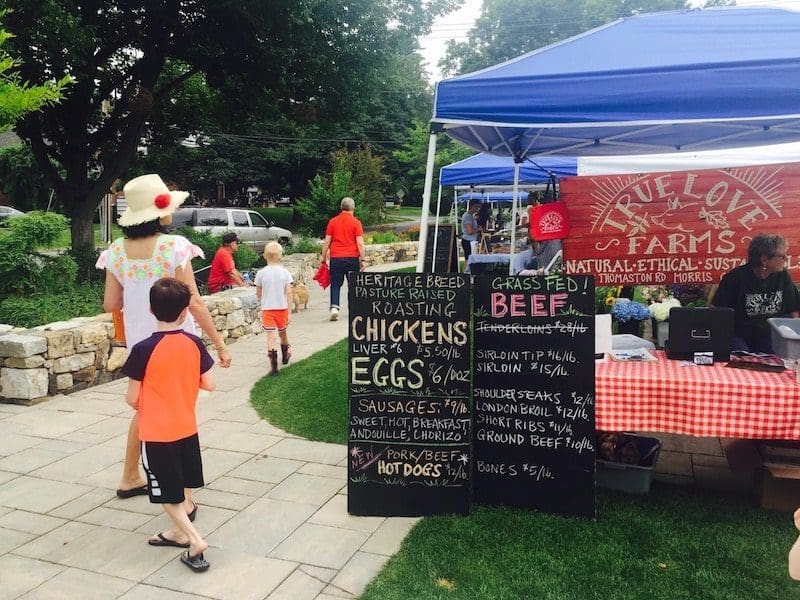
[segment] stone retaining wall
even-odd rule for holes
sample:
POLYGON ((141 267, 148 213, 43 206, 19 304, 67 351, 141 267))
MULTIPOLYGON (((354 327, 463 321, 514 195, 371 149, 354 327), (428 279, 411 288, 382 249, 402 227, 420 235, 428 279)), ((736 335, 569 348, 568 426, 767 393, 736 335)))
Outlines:
MULTIPOLYGON (((121 377, 120 369, 127 356, 127 348, 113 339, 114 329, 110 314, 106 313, 91 317, 82 317, 29 329, 16 329, 6 325, 0 325, 0 402, 24 404, 33 404, 58 393, 69 393, 121 377)), ((202 297, 211 313, 215 326, 227 343, 259 333, 258 302, 253 288, 238 288, 202 297)), ((318 263, 318 257, 308 254, 287 255, 283 261, 298 282, 309 281, 318 263)), ((201 333, 205 342, 210 345, 210 340, 201 333)))
POLYGON ((417 255, 418 242, 414 241, 410 242, 402 242, 387 244, 366 245, 366 265, 370 266, 397 262, 416 261, 417 255))
MULTIPOLYGON (((91 317, 82 317, 29 329, 22 329, 0 324, 0 403, 32 404, 45 400, 52 395, 73 392, 121 377, 120 369, 127 356, 127 348, 113 339, 114 329, 110 314, 106 313, 91 317)), ((258 302, 253 288, 238 288, 203 297, 217 329, 228 344, 260 332, 258 302)), ((371 265, 416 260, 416 242, 367 246, 367 263, 371 265)), ((309 283, 319 263, 319 256, 311 254, 293 254, 284 257, 284 264, 298 282, 309 283)), ((202 333, 203 340, 210 345, 210 340, 202 333)))

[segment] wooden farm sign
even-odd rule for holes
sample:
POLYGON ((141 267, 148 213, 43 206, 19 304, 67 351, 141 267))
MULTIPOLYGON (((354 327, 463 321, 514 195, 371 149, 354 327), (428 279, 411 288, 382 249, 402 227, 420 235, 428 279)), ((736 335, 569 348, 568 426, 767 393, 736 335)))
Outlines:
POLYGON ((758 233, 782 234, 789 245, 788 267, 795 281, 800 273, 800 163, 646 174, 579 177, 564 179, 561 184, 561 198, 567 205, 572 226, 569 237, 563 241, 566 273, 570 275, 594 274, 598 286, 619 285, 709 283, 719 282, 722 275, 746 260, 749 242, 758 233))

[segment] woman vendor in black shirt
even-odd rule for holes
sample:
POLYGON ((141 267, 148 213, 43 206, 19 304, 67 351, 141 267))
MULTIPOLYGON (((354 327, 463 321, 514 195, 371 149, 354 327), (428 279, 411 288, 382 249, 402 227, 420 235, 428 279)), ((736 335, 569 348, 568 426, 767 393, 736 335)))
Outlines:
POLYGON ((733 350, 772 353, 771 331, 767 319, 772 317, 797 316, 800 305, 796 288, 786 269, 787 254, 787 243, 781 235, 759 234, 752 239, 748 249, 748 262, 732 270, 724 275, 711 302, 713 306, 733 308, 735 316, 733 350))

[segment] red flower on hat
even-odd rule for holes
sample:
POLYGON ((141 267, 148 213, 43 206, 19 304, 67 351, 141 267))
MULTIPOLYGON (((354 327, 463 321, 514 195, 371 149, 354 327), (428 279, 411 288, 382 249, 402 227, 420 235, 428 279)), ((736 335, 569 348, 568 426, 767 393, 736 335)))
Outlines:
POLYGON ((156 196, 155 201, 155 206, 160 209, 166 208, 170 205, 171 198, 170 194, 164 193, 165 194, 160 194, 156 196))

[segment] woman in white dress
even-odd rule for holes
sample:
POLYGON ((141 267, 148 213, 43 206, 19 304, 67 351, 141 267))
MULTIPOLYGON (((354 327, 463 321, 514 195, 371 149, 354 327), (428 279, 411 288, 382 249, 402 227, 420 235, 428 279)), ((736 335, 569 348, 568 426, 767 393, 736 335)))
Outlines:
MULTIPOLYGON (((188 192, 170 191, 158 175, 150 174, 133 179, 123 188, 128 206, 118 221, 125 236, 116 240, 99 257, 95 267, 106 270, 103 309, 108 312, 123 310, 126 345, 130 348, 156 331, 156 321, 149 309, 149 291, 155 281, 164 276, 174 277, 186 284, 193 293, 189 309, 191 317, 186 319, 183 328, 190 333, 196 333, 195 321, 213 343, 217 352, 220 366, 229 368, 231 361, 229 352, 198 292, 190 260, 203 254, 202 250, 182 236, 165 234, 162 227, 171 223, 171 215, 188 197, 188 192)), ((140 447, 138 436, 138 416, 134 413, 129 429, 122 477, 116 493, 121 499, 147 494, 146 482, 139 469, 140 447)), ((196 510, 191 494, 191 490, 187 490, 185 506, 193 521, 196 510)))

